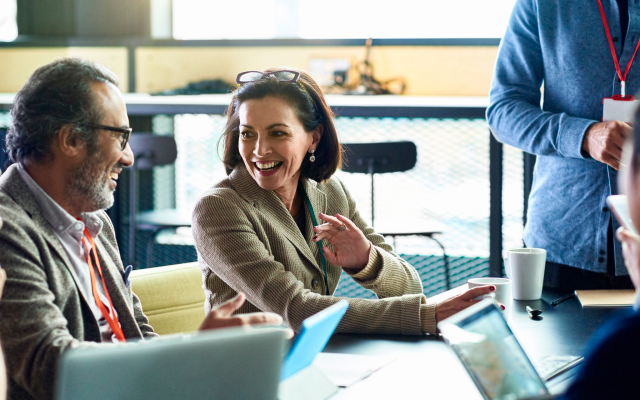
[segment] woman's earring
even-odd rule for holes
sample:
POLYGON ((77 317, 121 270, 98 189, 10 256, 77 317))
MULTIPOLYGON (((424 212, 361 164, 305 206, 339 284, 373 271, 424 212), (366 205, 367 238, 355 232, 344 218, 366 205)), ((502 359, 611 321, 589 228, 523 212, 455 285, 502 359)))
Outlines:
POLYGON ((315 162, 315 158, 316 159, 314 154, 315 150, 313 149, 311 150, 310 151, 311 155, 309 159, 311 163, 312 162, 315 162))

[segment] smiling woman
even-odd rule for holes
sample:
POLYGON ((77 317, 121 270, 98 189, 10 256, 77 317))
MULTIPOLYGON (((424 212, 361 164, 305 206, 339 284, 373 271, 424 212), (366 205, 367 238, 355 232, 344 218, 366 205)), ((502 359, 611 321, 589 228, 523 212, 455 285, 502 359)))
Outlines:
POLYGON ((421 280, 414 268, 392 251, 391 247, 362 219, 348 190, 334 174, 341 164, 342 151, 330 110, 316 82, 302 71, 272 69, 264 72, 249 71, 238 75, 238 88, 227 111, 228 118, 224 134, 224 161, 228 177, 206 191, 196 205, 193 216, 193 232, 204 278, 208 310, 242 292, 246 293, 248 302, 237 312, 270 311, 279 314, 293 329, 299 329, 302 320, 342 300, 333 296, 342 271, 352 276, 356 282, 375 293, 379 300, 347 299, 350 305, 337 330, 342 332, 414 334, 435 333, 437 321, 471 305, 476 297, 495 289, 480 286, 439 304, 428 302, 423 293, 421 280))

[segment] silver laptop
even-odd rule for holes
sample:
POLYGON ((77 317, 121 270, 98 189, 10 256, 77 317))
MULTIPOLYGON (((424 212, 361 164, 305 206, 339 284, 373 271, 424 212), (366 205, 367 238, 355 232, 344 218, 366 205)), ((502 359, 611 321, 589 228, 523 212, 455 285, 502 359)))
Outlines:
POLYGON ((282 355, 285 350, 285 332, 281 329, 269 328, 246 330, 239 328, 230 328, 188 335, 179 335, 132 343, 66 351, 60 361, 56 392, 56 400, 90 399, 94 400, 119 399, 153 399, 158 400, 195 399, 277 399, 282 361, 282 355))
POLYGON ((441 322, 437 325, 446 341, 455 352, 469 373, 485 400, 545 399, 554 397, 550 393, 558 394, 568 386, 568 381, 558 380, 559 384, 548 388, 524 351, 497 307, 493 299, 486 299, 466 309, 441 322))

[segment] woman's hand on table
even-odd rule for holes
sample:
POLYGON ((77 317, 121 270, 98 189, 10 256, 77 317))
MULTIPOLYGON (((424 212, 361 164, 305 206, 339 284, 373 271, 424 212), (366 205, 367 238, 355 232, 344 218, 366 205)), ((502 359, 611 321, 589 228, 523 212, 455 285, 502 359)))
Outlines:
MULTIPOLYGON (((278 326, 282 325, 283 321, 281 317, 274 313, 265 313, 263 312, 244 314, 231 315, 242 306, 246 298, 243 293, 239 293, 236 297, 225 302, 210 311, 204 320, 199 330, 205 330, 229 327, 259 325, 271 325, 278 326)), ((289 335, 292 336, 292 330, 289 335)))
POLYGON ((632 232, 624 227, 620 227, 616 232, 616 237, 622 244, 622 251, 626 266, 633 283, 637 289, 640 282, 640 238, 632 232))
POLYGON ((324 256, 329 263, 357 271, 365 268, 369 260, 369 255, 371 244, 366 238, 360 229, 350 220, 346 217, 339 214, 332 216, 320 213, 319 218, 326 223, 313 228, 315 235, 312 240, 315 242, 322 240, 327 240, 332 246, 335 251, 331 251, 327 246, 323 247, 324 256))
MULTIPOLYGON (((436 315, 436 322, 439 322, 474 304, 478 303, 482 298, 475 300, 480 296, 490 294, 495 292, 495 286, 480 286, 468 290, 461 294, 448 299, 441 302, 436 305, 435 313, 436 315)), ((501 305, 503 311, 505 306, 501 305)))

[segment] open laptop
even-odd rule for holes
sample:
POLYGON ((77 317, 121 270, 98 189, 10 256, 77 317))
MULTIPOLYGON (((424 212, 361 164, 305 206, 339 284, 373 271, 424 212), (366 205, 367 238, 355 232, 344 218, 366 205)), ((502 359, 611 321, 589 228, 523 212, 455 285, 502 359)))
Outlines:
POLYGON ((280 400, 323 400, 329 398, 338 391, 338 387, 332 382, 328 378, 322 371, 312 364, 318 353, 323 350, 348 308, 347 300, 342 300, 304 320, 300 332, 296 337, 283 364, 280 377, 281 381, 278 396, 280 400))
POLYGON ((253 329, 229 328, 187 335, 178 335, 133 343, 65 351, 60 363, 56 391, 56 400, 151 399, 160 400, 191 399, 245 399, 250 400, 277 399, 283 353, 285 349, 285 331, 281 329, 253 329))
POLYGON ((348 307, 348 303, 345 299, 323 310, 304 320, 300 332, 296 337, 284 362, 281 373, 281 380, 285 380, 298 372, 311 365, 317 354, 323 350, 345 313, 348 307))
POLYGON ((559 378, 553 380, 559 383, 548 387, 538 373, 508 325, 493 299, 487 299, 466 309, 441 322, 437 325, 446 341, 455 352, 469 373, 485 400, 510 399, 541 399, 550 398, 566 389, 568 382, 559 378))

